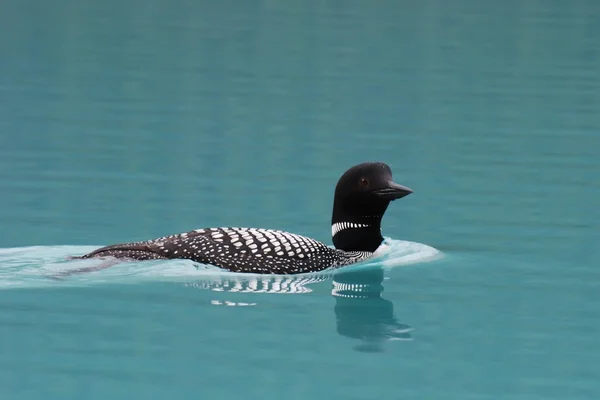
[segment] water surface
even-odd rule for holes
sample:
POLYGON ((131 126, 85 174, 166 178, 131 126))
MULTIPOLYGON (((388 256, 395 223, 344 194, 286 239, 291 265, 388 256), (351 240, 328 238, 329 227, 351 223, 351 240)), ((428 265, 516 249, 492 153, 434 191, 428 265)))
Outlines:
POLYGON ((7 0, 1 4, 0 154, 0 397, 22 399, 111 398, 290 398, 599 399, 598 322, 600 163, 600 3, 592 1, 418 2, 127 1, 121 2, 7 0), (443 258, 393 266, 378 265, 316 277, 289 279, 205 274, 190 263, 128 265, 58 281, 45 278, 47 272, 72 268, 62 257, 107 244, 151 238, 210 226, 241 226, 283 229, 331 243, 329 226, 334 184, 347 167, 366 160, 382 160, 391 165, 395 180, 414 189, 415 193, 390 205, 382 229, 390 240, 411 242, 442 251, 443 258))

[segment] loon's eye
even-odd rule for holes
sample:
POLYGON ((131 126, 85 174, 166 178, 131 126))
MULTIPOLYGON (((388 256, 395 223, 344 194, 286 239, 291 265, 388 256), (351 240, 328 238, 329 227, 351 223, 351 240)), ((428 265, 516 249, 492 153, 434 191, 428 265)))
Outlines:
POLYGON ((369 181, 365 178, 361 178, 360 183, 361 186, 366 187, 369 185, 369 181))

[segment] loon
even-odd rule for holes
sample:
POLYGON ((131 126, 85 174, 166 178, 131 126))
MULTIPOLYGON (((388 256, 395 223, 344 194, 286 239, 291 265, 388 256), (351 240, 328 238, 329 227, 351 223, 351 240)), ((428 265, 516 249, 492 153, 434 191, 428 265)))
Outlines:
POLYGON ((349 265, 371 258, 383 241, 381 233, 381 220, 390 202, 411 194, 412 190, 393 181, 391 168, 383 162, 366 162, 351 167, 340 178, 335 189, 331 223, 333 248, 311 238, 279 230, 256 228, 221 227, 200 229, 150 240, 111 245, 103 247, 85 255, 71 258, 82 259, 108 257, 131 260, 187 259, 200 263, 212 265, 234 272, 260 274, 295 274, 320 271, 349 265))

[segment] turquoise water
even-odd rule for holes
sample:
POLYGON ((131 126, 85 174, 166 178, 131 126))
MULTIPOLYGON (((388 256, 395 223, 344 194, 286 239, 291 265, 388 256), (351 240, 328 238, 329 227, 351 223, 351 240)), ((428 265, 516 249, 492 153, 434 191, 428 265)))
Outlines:
POLYGON ((8 0, 0 4, 0 69, 0 399, 240 398, 600 399, 599 243, 600 239, 600 3, 592 1, 424 2, 122 1, 97 2, 8 0), (102 245, 150 238, 209 226, 247 226, 283 229, 331 243, 329 226, 334 184, 345 169, 365 160, 382 160, 391 165, 395 180, 416 192, 391 204, 382 225, 389 247, 381 259, 360 268, 294 278, 239 276, 181 261, 120 264, 107 270, 55 280, 48 277, 83 265, 63 259, 102 245))

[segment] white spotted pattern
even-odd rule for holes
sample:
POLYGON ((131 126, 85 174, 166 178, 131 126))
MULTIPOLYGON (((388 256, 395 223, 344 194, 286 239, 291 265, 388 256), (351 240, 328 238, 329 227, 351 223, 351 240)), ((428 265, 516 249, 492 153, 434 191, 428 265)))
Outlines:
POLYGON ((319 241, 306 237, 278 230, 230 227, 200 229, 147 241, 128 243, 101 248, 85 256, 87 258, 97 256, 110 256, 140 260, 181 258, 212 265, 236 272, 258 273, 291 274, 319 271, 351 264, 364 260, 372 256, 372 252, 347 252, 329 247, 319 241))

